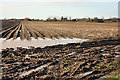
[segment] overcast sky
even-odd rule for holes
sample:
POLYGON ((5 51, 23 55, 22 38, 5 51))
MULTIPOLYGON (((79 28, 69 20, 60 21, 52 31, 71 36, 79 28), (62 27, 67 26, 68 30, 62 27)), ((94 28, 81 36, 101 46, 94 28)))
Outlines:
POLYGON ((118 17, 118 1, 120 0, 2 0, 0 4, 0 18, 23 18, 27 17, 32 18, 45 19, 49 17, 60 17, 62 16, 75 18, 92 17, 102 17, 106 18, 113 17, 118 17))

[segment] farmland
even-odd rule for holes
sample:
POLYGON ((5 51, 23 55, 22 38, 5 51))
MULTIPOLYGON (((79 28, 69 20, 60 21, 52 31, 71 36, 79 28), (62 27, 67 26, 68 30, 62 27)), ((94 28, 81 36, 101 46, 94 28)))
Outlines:
POLYGON ((15 22, 3 21, 3 23, 1 24, 3 24, 2 28, 3 28, 0 32, 0 34, 2 37, 7 39, 7 40, 11 38, 15 39, 20 36, 21 40, 28 39, 26 40, 31 40, 31 37, 34 37, 36 39, 39 37, 44 39, 46 37, 51 39, 55 38, 59 39, 57 38, 75 38, 90 39, 107 38, 113 37, 111 38, 113 38, 117 37, 118 31, 118 24, 116 23, 94 23, 78 22, 48 22, 32 21, 27 21, 15 22))
POLYGON ((31 47, 33 48, 28 49, 20 47, 19 47, 15 50, 12 48, 8 48, 3 50, 2 53, 2 76, 3 80, 17 79, 19 80, 28 79, 54 79, 52 80, 59 79, 78 79, 83 80, 87 79, 92 80, 97 79, 110 73, 117 70, 117 74, 119 73, 120 63, 119 65, 120 59, 120 44, 118 41, 114 40, 115 41, 103 41, 95 42, 97 41, 91 42, 83 42, 82 44, 78 43, 69 44, 65 45, 47 46, 44 48, 37 47, 37 48, 31 47))
POLYGON ((55 80, 58 79, 68 79, 75 80, 73 79, 88 80, 93 80, 98 79, 107 75, 115 71, 117 74, 120 72, 119 67, 120 69, 120 63, 119 65, 120 59, 120 42, 117 38, 118 34, 118 24, 116 23, 99 23, 79 22, 57 22, 52 22, 32 21, 3 21, 2 24, 2 28, 0 32, 1 37, 6 39, 7 40, 11 39, 16 40, 19 36, 21 40, 25 40, 26 38, 29 42, 30 41, 32 37, 36 39, 41 38, 45 39, 46 38, 54 39, 65 38, 71 38, 90 39, 90 41, 81 43, 71 43, 63 45, 63 44, 59 45, 49 46, 47 46, 43 48, 39 47, 35 48, 34 46, 30 46, 29 48, 17 47, 17 49, 11 48, 2 49, 2 52, 0 52, 2 54, 0 57, 2 60, 1 69, 2 67, 2 79, 5 80, 9 80, 13 79, 18 80, 22 80, 26 79, 31 80, 43 79, 47 80, 51 79, 55 80))

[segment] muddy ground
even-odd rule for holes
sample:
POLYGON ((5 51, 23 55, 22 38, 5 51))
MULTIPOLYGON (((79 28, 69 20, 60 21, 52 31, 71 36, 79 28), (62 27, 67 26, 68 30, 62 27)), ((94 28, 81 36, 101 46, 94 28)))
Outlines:
POLYGON ((109 74, 114 71, 117 71, 119 74, 120 64, 120 41, 118 40, 105 40, 101 41, 97 41, 78 43, 74 43, 65 45, 47 46, 45 48, 41 48, 39 47, 35 48, 31 46, 30 49, 19 47, 15 50, 16 49, 10 48, 4 49, 1 54, 2 54, 1 59, 2 57, 2 65, 1 63, 2 71, 2 79, 4 80, 8 80, 12 79, 17 80, 30 79, 28 80, 38 79, 42 79, 46 80, 51 79, 68 79, 72 80, 74 79, 87 80, 85 79, 93 80, 98 79, 104 76, 109 74))

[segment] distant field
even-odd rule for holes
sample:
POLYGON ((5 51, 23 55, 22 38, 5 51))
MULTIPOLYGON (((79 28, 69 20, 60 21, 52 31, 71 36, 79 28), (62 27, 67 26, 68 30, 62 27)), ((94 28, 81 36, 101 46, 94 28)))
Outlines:
POLYGON ((30 40, 32 36, 33 37, 36 39, 39 37, 42 38, 48 37, 46 38, 84 38, 91 39, 104 38, 108 38, 110 37, 115 38, 117 36, 118 32, 118 23, 97 23, 81 22, 49 22, 33 21, 23 21, 19 22, 9 21, 3 21, 2 24, 2 30, 0 30, 0 33, 1 37, 8 39, 12 38, 15 39, 18 37, 20 37, 22 41, 23 40, 25 39, 30 40))

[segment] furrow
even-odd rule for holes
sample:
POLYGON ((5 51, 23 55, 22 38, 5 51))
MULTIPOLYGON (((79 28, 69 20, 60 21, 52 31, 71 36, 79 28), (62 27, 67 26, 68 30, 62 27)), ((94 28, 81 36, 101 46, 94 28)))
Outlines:
POLYGON ((37 31, 33 29, 33 30, 38 36, 39 37, 45 39, 44 36, 43 36, 37 31))
POLYGON ((21 25, 20 23, 18 26, 18 28, 14 34, 13 37, 13 39, 16 39, 19 31, 20 31, 21 25))
POLYGON ((15 26, 13 26, 1 32, 0 31, 0 35, 1 35, 7 32, 8 31, 12 30, 12 29, 16 28, 16 26, 20 25, 18 24, 15 26))
POLYGON ((8 31, 4 34, 2 34, 2 38, 6 38, 6 37, 11 31, 12 30, 8 31))
POLYGON ((24 24, 25 34, 27 40, 31 40, 31 34, 26 26, 24 24))
MULTIPOLYGON (((38 32, 42 35, 43 39, 44 37, 52 39, 53 37, 50 35, 46 33, 44 33, 44 32, 39 30, 38 32)), ((37 30, 33 28, 33 29, 37 31, 37 30)))
POLYGON ((6 40, 11 39, 9 38, 13 37, 14 32, 18 29, 19 25, 17 26, 16 27, 16 28, 9 33, 6 38, 6 40))
POLYGON ((33 36, 36 40, 38 38, 34 31, 30 29, 29 28, 29 32, 32 34, 32 38, 33 36))
POLYGON ((2 25, 0 31, 1 32, 10 28, 13 26, 17 25, 19 22, 9 21, 2 21, 2 25))
POLYGON ((27 24, 26 26, 28 29, 28 31, 32 34, 32 38, 33 36, 36 40, 38 37, 35 33, 33 29, 27 27, 29 26, 27 24))
POLYGON ((25 39, 24 32, 24 27, 22 22, 21 27, 20 39, 23 40, 25 39))

